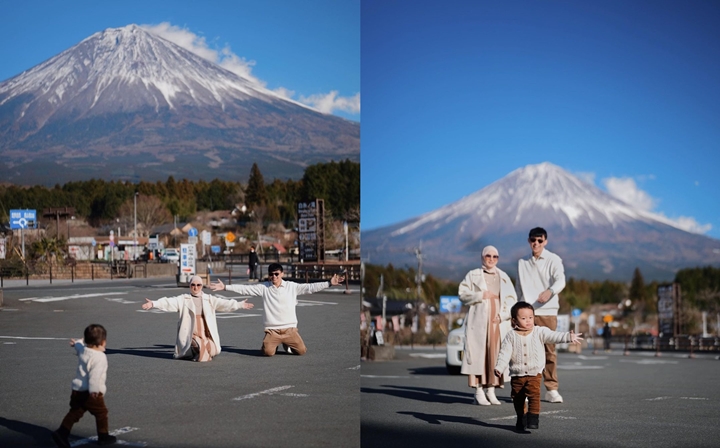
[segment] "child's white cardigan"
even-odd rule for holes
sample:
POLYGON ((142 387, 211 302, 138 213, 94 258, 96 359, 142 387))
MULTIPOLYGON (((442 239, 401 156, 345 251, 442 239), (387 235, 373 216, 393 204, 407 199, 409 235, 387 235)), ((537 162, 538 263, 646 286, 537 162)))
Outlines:
POLYGON ((510 331, 503 340, 498 358, 494 369, 502 372, 509 366, 510 376, 536 376, 544 370, 546 361, 544 343, 562 343, 571 341, 571 333, 553 331, 546 327, 535 326, 530 334, 523 336, 516 331, 510 331))

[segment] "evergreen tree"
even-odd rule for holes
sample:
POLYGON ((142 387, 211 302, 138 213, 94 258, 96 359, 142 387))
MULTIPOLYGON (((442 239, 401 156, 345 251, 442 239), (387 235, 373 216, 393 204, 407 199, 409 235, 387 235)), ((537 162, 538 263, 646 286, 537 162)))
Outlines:
POLYGON ((636 268, 633 275, 629 292, 629 298, 634 304, 639 305, 645 305, 647 298, 647 291, 645 285, 644 280, 639 268, 636 268))
POLYGON ((251 169, 251 171, 246 192, 246 202, 248 206, 261 205, 267 202, 267 194, 264 179, 262 174, 256 163, 254 163, 251 169))

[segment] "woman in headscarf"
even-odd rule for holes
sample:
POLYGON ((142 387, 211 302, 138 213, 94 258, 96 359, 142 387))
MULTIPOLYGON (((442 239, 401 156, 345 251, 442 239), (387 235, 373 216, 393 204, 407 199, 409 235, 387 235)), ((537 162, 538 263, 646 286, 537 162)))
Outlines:
POLYGON ((468 375, 468 385, 475 389, 475 404, 481 405, 500 404, 495 394, 495 387, 503 387, 508 375, 507 370, 500 379, 494 375, 494 369, 502 340, 510 329, 510 309, 517 300, 515 289, 508 275, 496 266, 500 255, 494 246, 486 246, 482 252, 483 268, 471 270, 459 285, 459 298, 469 309, 465 324, 465 344, 461 370, 462 374, 468 375))
POLYGON ((216 311, 227 312, 243 309, 252 309, 254 305, 246 302, 226 299, 207 294, 202 292, 203 285, 202 278, 198 276, 193 276, 190 281, 190 294, 184 294, 173 297, 166 297, 153 301, 146 298, 146 302, 141 306, 145 310, 155 308, 165 311, 174 311, 179 313, 178 331, 175 349, 174 358, 179 359, 190 359, 194 361, 204 362, 208 361, 221 352, 220 340, 216 320, 216 311))

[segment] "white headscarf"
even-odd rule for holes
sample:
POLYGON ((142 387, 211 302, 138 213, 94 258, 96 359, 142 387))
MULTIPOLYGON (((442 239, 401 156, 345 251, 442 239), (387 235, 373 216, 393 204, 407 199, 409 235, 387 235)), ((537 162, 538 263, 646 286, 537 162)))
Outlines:
POLYGON ((482 252, 482 260, 483 262, 482 267, 484 271, 493 274, 497 273, 496 272, 496 267, 494 266, 491 268, 486 265, 485 260, 485 255, 489 254, 492 255, 499 255, 499 253, 497 249, 493 246, 489 245, 484 248, 482 252))
MULTIPOLYGON (((190 284, 194 283, 198 283, 202 284, 203 282, 202 278, 197 275, 193 275, 190 280, 190 284)), ((191 295, 195 297, 202 297, 202 288, 198 289, 200 290, 196 292, 195 293, 191 287, 191 295)))

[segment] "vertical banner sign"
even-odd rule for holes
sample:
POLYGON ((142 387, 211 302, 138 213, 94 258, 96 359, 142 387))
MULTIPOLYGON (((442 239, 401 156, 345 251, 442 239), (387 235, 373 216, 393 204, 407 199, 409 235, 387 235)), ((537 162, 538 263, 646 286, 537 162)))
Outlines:
POLYGON ((318 261, 318 200, 310 202, 301 202, 297 204, 298 220, 299 259, 303 261, 318 261))
POLYGON ((665 337, 675 337, 675 289, 674 285, 667 285, 665 286, 659 286, 657 291, 658 301, 657 307, 658 313, 658 331, 660 336, 665 337))
POLYGON ((181 274, 190 275, 195 275, 196 271, 196 248, 195 244, 181 244, 180 257, 180 264, 181 274))
POLYGON ((5 259, 6 257, 6 238, 4 237, 0 237, 0 259, 5 259))

